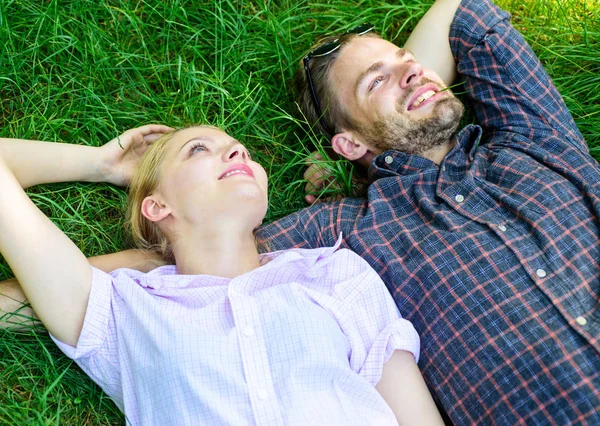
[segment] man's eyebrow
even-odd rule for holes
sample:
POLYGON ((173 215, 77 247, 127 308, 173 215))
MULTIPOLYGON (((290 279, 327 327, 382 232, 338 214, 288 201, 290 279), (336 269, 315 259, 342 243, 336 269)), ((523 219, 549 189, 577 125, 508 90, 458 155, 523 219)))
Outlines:
MULTIPOLYGON (((363 71, 360 75, 355 86, 355 92, 357 92, 363 81, 369 74, 377 71, 383 66, 383 62, 376 62, 370 66, 367 70, 363 71)), ((407 54, 411 54, 409 50, 404 48, 399 48, 395 54, 397 57, 404 58, 407 54)))
POLYGON ((379 70, 384 64, 380 61, 381 62, 376 62, 372 64, 369 68, 362 72, 357 80, 355 87, 355 92, 357 92, 363 81, 368 75, 379 70))
POLYGON ((402 58, 408 54, 410 54, 410 52, 408 49, 404 48, 399 48, 396 52, 396 56, 402 58))
POLYGON ((213 138, 209 136, 198 136, 192 138, 187 141, 180 147, 180 151, 188 144, 193 141, 199 141, 214 142, 214 138, 213 138))

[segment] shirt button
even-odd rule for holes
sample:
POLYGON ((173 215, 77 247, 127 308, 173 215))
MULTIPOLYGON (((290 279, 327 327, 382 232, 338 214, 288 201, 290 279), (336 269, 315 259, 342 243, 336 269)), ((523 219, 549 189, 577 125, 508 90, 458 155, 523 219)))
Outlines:
POLYGON ((536 275, 541 278, 547 277, 546 276, 547 274, 545 270, 543 269, 537 269, 536 271, 536 275))
POLYGON ((464 196, 460 194, 459 194, 455 196, 455 201, 460 202, 458 203, 462 203, 464 200, 464 196))
POLYGON ((499 225, 498 228, 501 232, 506 232, 507 229, 506 226, 502 225, 499 225))
POLYGON ((585 326, 587 324, 587 320, 582 316, 580 316, 576 318, 576 322, 581 326, 585 326))
POLYGON ((261 389, 257 393, 258 398, 261 400, 266 400, 268 397, 268 395, 266 391, 261 389))
POLYGON ((253 335, 254 335, 254 329, 252 327, 248 326, 243 329, 244 336, 245 335, 249 337, 253 335))
POLYGON ((442 171, 446 171, 446 167, 444 164, 442 167, 442 171))
POLYGON ((385 157, 384 161, 388 164, 392 164, 393 162, 393 157, 388 155, 388 156, 385 157))

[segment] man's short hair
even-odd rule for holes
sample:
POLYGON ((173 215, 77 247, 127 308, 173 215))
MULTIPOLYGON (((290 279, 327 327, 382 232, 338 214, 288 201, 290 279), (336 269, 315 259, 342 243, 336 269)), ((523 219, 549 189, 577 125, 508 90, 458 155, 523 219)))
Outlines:
POLYGON ((315 124, 322 134, 330 138, 343 130, 357 130, 358 127, 338 99, 335 92, 335 86, 330 78, 330 71, 333 64, 339 56, 343 48, 355 37, 370 37, 381 38, 377 33, 371 32, 363 35, 345 34, 341 36, 328 36, 321 39, 312 47, 311 51, 318 46, 339 39, 340 47, 331 53, 323 56, 312 57, 308 64, 314 88, 322 110, 322 117, 332 134, 320 122, 311 93, 304 67, 303 60, 301 60, 293 80, 298 105, 311 126, 315 124))

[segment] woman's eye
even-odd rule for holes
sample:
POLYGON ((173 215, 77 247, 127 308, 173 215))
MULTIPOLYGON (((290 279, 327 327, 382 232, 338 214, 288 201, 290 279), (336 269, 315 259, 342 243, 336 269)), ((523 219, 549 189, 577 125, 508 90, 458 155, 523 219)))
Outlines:
POLYGON ((206 151, 207 149, 205 145, 200 143, 201 144, 196 144, 191 147, 189 151, 190 156, 191 155, 197 153, 197 152, 206 151))

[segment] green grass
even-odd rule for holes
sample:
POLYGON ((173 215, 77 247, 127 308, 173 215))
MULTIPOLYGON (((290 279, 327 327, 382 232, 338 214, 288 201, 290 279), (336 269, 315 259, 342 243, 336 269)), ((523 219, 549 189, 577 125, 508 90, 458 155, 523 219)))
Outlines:
MULTIPOLYGON (((321 139, 303 132, 288 85, 297 61, 314 40, 325 33, 338 32, 368 20, 390 39, 401 44, 431 2, 366 0, 357 2, 334 0, 317 2, 284 0, 270 1, 112 1, 0 0, 0 137, 15 137, 100 145, 126 129, 154 121, 175 126, 205 122, 220 126, 246 144, 271 175, 269 221, 303 207, 302 163, 308 144, 321 139)), ((123 417, 103 393, 54 346, 44 332, 0 332, 0 424, 56 424, 75 425, 124 424, 123 417)), ((540 57, 564 97, 594 156, 600 157, 600 6, 593 0, 499 0, 500 4, 513 13, 514 23, 540 57)), ((130 243, 121 223, 126 197, 122 190, 106 185, 78 184, 54 184, 29 190, 36 204, 71 237, 88 256, 128 248, 130 243)), ((0 279, 12 276, 5 263, 0 262, 0 279)))

